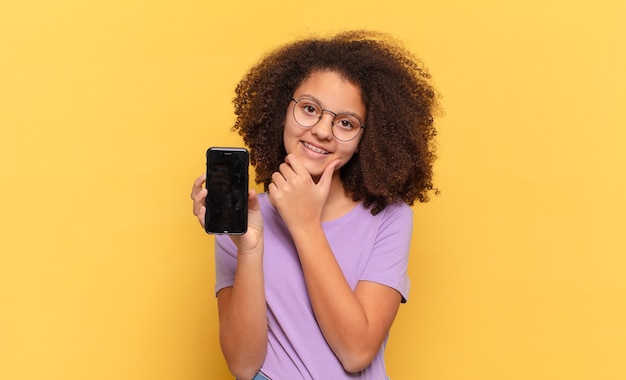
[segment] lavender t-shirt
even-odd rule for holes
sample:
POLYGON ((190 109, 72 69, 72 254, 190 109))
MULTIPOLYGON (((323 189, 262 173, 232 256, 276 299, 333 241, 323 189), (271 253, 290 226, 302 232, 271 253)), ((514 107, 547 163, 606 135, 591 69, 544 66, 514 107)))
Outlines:
MULTIPOLYGON (((268 321, 268 346, 267 355, 261 369, 266 375, 274 379, 361 379, 382 380, 387 378, 383 356, 386 340, 370 366, 359 373, 347 373, 325 340, 315 318, 309 299, 298 256, 292 238, 275 208, 270 203, 266 194, 260 194, 259 198, 264 222, 264 271, 268 321)), ((405 204, 392 204, 375 216, 366 208, 359 204, 347 214, 335 220, 323 223, 323 228, 335 256, 350 286, 354 290, 360 280, 379 283, 395 289, 401 294, 404 300, 408 299, 409 283, 407 272, 408 256, 412 230, 412 209, 405 204)), ((236 265, 236 248, 228 236, 221 235, 216 237, 216 293, 221 289, 233 285, 236 265)))

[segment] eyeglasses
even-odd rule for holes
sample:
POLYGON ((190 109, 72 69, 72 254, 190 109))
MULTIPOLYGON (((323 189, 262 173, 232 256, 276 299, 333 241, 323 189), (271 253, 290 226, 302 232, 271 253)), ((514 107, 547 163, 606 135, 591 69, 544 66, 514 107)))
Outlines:
POLYGON ((293 115, 296 122, 303 128, 311 128, 317 124, 321 119, 324 112, 329 113, 334 116, 332 122, 332 133, 337 140, 345 142, 350 141, 356 138, 364 127, 362 122, 358 115, 350 113, 336 113, 332 111, 323 109, 319 103, 310 98, 304 97, 298 99, 292 98, 295 103, 293 110, 293 115))

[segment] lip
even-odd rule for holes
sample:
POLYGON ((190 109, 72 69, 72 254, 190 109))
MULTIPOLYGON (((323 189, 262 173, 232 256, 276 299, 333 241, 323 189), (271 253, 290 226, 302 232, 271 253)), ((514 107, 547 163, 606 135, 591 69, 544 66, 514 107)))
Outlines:
POLYGON ((301 141, 301 144, 307 154, 312 155, 321 156, 325 156, 331 153, 331 152, 324 148, 306 141, 301 141))

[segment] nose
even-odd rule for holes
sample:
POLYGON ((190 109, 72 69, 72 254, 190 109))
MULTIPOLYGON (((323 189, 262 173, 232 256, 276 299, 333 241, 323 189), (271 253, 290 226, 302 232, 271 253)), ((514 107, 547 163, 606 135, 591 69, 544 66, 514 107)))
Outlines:
POLYGON ((313 126, 311 130, 314 135, 323 140, 326 139, 330 141, 333 137, 332 127, 336 116, 336 114, 331 111, 323 110, 322 112, 322 116, 318 122, 318 123, 313 126))

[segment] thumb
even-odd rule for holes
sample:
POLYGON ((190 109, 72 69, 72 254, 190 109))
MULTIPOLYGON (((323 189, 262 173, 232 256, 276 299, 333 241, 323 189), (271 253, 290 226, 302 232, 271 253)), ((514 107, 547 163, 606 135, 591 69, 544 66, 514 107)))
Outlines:
POLYGON ((254 189, 249 189, 248 194, 248 209, 252 211, 258 211, 260 210, 260 206, 257 193, 254 189))
POLYGON ((323 187, 324 188, 329 188, 331 183, 334 172, 340 163, 340 159, 337 159, 329 164, 324 170, 321 177, 319 183, 318 181, 318 185, 323 187))

